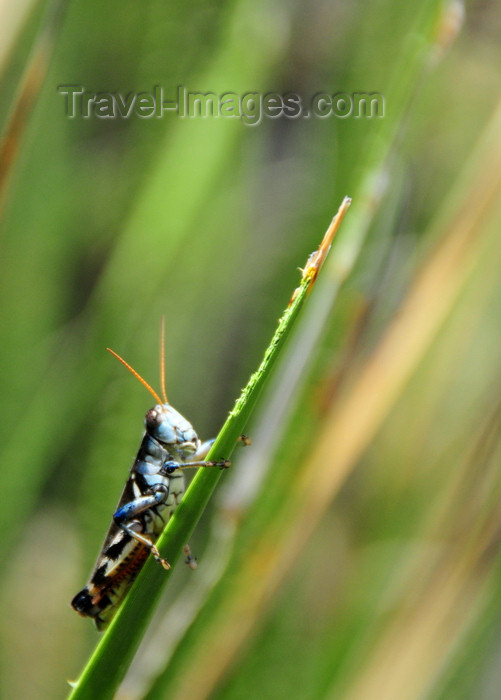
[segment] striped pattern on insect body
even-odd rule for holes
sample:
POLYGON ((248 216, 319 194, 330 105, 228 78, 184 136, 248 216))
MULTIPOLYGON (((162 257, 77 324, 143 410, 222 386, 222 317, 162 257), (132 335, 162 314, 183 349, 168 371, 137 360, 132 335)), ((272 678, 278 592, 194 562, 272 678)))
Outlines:
POLYGON ((160 555, 154 544, 178 505, 184 492, 184 477, 181 470, 188 467, 209 466, 229 467, 229 461, 209 462, 203 460, 214 441, 201 442, 191 424, 168 403, 165 389, 163 355, 161 376, 164 402, 154 391, 120 356, 110 350, 143 384, 153 395, 158 403, 145 414, 145 433, 120 499, 102 548, 87 584, 71 601, 72 607, 82 615, 92 617, 99 631, 107 627, 145 562, 150 552, 166 570, 171 567, 160 555))

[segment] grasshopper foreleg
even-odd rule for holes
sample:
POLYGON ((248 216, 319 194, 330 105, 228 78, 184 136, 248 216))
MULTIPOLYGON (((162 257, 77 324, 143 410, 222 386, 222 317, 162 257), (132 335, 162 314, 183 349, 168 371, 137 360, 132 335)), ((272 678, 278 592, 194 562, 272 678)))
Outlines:
POLYGON ((189 566, 190 569, 195 570, 197 567, 197 563, 196 558, 192 555, 191 550, 188 544, 186 544, 183 549, 186 558, 185 560, 185 564, 189 566))
POLYGON ((205 458, 215 441, 215 437, 202 443, 196 452, 192 456, 194 461, 202 460, 205 458))
MULTIPOLYGON (((208 461, 203 458, 207 455, 215 440, 216 439, 211 439, 201 444, 197 451, 192 455, 192 461, 179 463, 174 460, 169 460, 164 463, 162 468, 162 472, 168 475, 179 469, 198 467, 219 467, 222 469, 227 468, 231 466, 231 462, 225 459, 217 461, 208 461)), ((251 444, 250 438, 245 435, 240 435, 237 441, 246 446, 251 444)))
POLYGON ((169 460, 163 463, 161 472, 166 475, 171 475, 175 470, 181 469, 199 467, 220 467, 221 469, 228 468, 232 463, 228 460, 212 461, 200 460, 188 462, 183 462, 181 463, 173 460, 169 460))
MULTIPOLYGON (((197 460, 202 459, 207 455, 210 449, 215 441, 215 439, 213 438, 202 443, 197 451, 193 456, 193 459, 197 460)), ((243 446, 247 446, 251 445, 251 439, 247 436, 242 434, 237 438, 237 442, 241 443, 243 446)))
POLYGON ((157 548, 153 542, 145 536, 135 531, 134 528, 135 518, 149 509, 155 506, 162 504, 168 497, 168 488, 162 484, 157 484, 152 490, 151 494, 139 497, 120 507, 113 515, 113 519, 117 526, 119 527, 132 538, 146 546, 151 552, 155 559, 167 570, 171 568, 169 563, 161 557, 157 548))

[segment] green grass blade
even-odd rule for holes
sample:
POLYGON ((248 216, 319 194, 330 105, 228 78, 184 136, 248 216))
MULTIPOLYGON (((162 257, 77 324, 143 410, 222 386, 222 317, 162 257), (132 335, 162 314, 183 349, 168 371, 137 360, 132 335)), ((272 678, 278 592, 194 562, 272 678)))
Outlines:
MULTIPOLYGON (((160 594, 170 576, 150 557, 121 608, 92 655, 70 695, 72 700, 100 697, 101 699, 112 697, 135 653, 152 615, 160 594)), ((324 261, 336 232, 351 201, 346 197, 334 218, 318 250, 310 256, 304 269, 300 285, 295 291, 280 321, 258 369, 251 377, 221 430, 207 458, 216 459, 229 457, 257 401, 262 388, 268 377, 324 261)), ((200 469, 190 485, 179 507, 165 529, 157 544, 160 554, 174 566, 184 545, 190 537, 223 472, 216 469, 200 469)))

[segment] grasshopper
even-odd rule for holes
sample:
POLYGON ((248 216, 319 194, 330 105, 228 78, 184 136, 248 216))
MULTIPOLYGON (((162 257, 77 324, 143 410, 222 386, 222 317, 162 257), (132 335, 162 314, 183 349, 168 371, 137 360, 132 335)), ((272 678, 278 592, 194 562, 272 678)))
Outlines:
MULTIPOLYGON (((107 627, 145 562, 150 552, 165 569, 170 569, 169 563, 161 557, 155 543, 179 503, 185 489, 183 469, 190 467, 229 467, 230 461, 205 461, 205 457, 214 441, 201 442, 191 424, 169 404, 165 389, 164 344, 162 331, 161 372, 162 400, 146 381, 118 354, 107 348, 143 385, 153 396, 158 403, 146 413, 144 435, 116 509, 103 545, 87 585, 72 599, 71 605, 79 614, 93 618, 98 631, 107 627)), ((190 553, 189 562, 195 562, 190 553)))

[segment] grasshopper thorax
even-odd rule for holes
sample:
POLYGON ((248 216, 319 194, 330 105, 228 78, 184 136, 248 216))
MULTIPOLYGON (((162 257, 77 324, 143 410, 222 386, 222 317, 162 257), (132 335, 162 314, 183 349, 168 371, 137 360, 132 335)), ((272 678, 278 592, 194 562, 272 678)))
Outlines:
POLYGON ((174 447, 176 451, 180 451, 185 457, 196 452, 199 446, 200 442, 197 435, 190 422, 185 419, 181 414, 168 403, 157 405, 146 413, 145 420, 146 431, 150 435, 167 449, 174 447))

